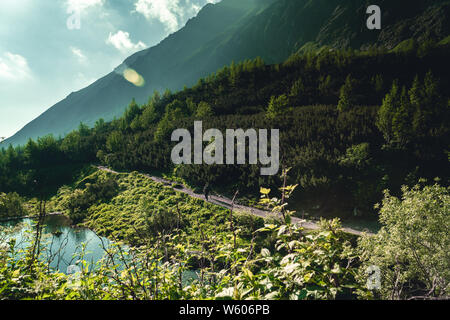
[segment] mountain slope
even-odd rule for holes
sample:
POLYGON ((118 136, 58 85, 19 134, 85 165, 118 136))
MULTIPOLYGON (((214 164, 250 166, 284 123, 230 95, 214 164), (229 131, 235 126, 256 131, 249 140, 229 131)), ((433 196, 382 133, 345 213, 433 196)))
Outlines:
MULTIPOLYGON (((225 0, 224 2, 214 5, 210 4, 204 7, 195 18, 191 19, 181 30, 169 36, 156 46, 137 53, 126 59, 122 65, 112 72, 89 86, 77 92, 72 93, 63 100, 53 106, 36 119, 32 121, 12 137, 4 142, 4 146, 10 144, 17 145, 26 143, 29 138, 35 138, 51 133, 57 136, 66 134, 78 126, 82 122, 92 126, 99 117, 110 121, 115 117, 120 116, 133 97, 140 103, 145 103, 150 94, 155 90, 163 91, 167 88, 174 90, 198 80, 197 66, 193 65, 186 68, 181 72, 180 67, 189 56, 206 45, 210 41, 222 34, 226 34, 229 29, 239 24, 240 20, 251 14, 256 9, 261 8, 274 0, 249 0, 244 2, 237 0, 225 0), (146 84, 142 87, 137 87, 125 80, 120 72, 124 69, 125 65, 138 71, 144 77, 146 84)), ((208 73, 216 69, 212 68, 208 73)))
POLYGON ((184 28, 168 37, 155 47, 138 52, 127 59, 116 70, 84 89, 72 94, 52 107, 5 142, 5 144, 25 144, 29 137, 34 138, 51 133, 55 135, 64 135, 78 126, 81 121, 92 126, 99 117, 109 121, 120 115, 133 97, 140 103, 144 103, 155 89, 161 91, 166 89, 179 90, 185 85, 190 86, 203 77, 230 63, 260 56, 269 64, 283 61, 292 54, 309 46, 316 47, 327 45, 338 48, 366 48, 373 45, 382 46, 390 49, 402 41, 411 38, 421 41, 426 38, 444 39, 450 32, 449 18, 450 14, 449 1, 439 0, 415 0, 406 2, 383 0, 378 1, 383 13, 383 29, 379 31, 369 31, 366 27, 366 7, 371 4, 367 1, 352 0, 224 0, 216 5, 210 4, 204 7, 197 16, 189 21, 184 28), (142 87, 137 87, 125 80, 121 73, 126 67, 132 68, 144 77, 146 84, 142 87))

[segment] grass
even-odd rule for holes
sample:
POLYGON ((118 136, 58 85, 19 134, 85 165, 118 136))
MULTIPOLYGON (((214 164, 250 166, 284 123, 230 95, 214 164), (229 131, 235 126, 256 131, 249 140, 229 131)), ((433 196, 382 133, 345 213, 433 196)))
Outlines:
MULTIPOLYGON (((85 189, 87 184, 96 182, 106 178, 114 178, 120 188, 116 196, 107 201, 98 201, 88 208, 85 218, 81 225, 90 228, 100 235, 115 239, 120 239, 132 244, 139 244, 143 237, 148 235, 148 225, 151 218, 161 212, 165 215, 178 217, 182 228, 188 235, 188 240, 194 243, 200 242, 198 238, 200 230, 209 237, 225 238, 230 235, 229 219, 230 215, 229 210, 173 190, 170 186, 165 186, 150 179, 143 174, 136 172, 115 174, 98 170, 78 180, 72 187, 63 187, 50 201, 48 206, 58 211, 69 213, 62 205, 65 197, 76 189, 85 189)), ((235 219, 236 226, 244 236, 242 241, 250 241, 252 232, 264 224, 263 219, 245 214, 235 213, 235 219)))

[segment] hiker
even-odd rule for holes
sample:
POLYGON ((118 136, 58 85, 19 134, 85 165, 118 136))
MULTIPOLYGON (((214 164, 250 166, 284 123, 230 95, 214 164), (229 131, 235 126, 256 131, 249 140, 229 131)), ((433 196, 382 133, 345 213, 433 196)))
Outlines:
POLYGON ((204 188, 203 190, 206 201, 209 201, 209 198, 208 200, 210 190, 209 183, 207 183, 204 188))

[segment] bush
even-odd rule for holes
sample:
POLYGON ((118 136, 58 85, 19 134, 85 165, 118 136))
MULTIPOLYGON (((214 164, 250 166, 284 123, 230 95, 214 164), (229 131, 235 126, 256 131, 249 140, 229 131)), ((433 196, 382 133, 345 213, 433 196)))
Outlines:
POLYGON ((173 231, 182 227, 185 223, 183 218, 178 213, 173 210, 168 209, 160 207, 156 207, 153 203, 148 200, 144 200, 141 204, 141 209, 143 212, 145 217, 146 231, 150 236, 155 236, 160 233, 165 234, 169 234, 173 231))
POLYGON ((372 237, 366 236, 361 239, 359 246, 361 250, 362 272, 371 266, 379 266, 381 273, 381 289, 375 292, 375 296, 379 296, 384 299, 435 298, 449 297, 450 286, 450 259, 448 251, 450 247, 450 200, 449 189, 436 184, 431 186, 407 188, 403 186, 403 196, 401 200, 386 192, 380 211, 380 222, 384 225, 379 233, 372 237))
POLYGON ((234 214, 234 220, 236 224, 236 225, 240 230, 240 236, 246 239, 251 239, 256 230, 260 229, 260 228, 264 227, 264 219, 250 214, 234 214))
POLYGON ((10 193, 6 194, 4 193, 0 193, 0 219, 4 218, 17 217, 21 217, 26 214, 26 210, 23 205, 23 201, 21 197, 16 193, 10 193))
POLYGON ((67 195, 63 195, 62 206, 65 209, 69 211, 69 216, 75 224, 81 222, 86 218, 88 208, 94 204, 100 202, 106 202, 117 195, 119 187, 116 181, 112 178, 105 178, 91 183, 86 183, 84 190, 78 189, 73 191, 69 190, 63 192, 67 195))

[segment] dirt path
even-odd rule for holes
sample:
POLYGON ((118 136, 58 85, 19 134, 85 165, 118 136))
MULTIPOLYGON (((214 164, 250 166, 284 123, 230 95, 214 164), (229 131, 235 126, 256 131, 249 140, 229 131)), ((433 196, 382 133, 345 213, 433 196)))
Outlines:
MULTIPOLYGON (((224 196, 212 195, 209 198, 209 202, 215 204, 224 208, 231 209, 241 212, 245 212, 259 217, 266 218, 273 216, 272 212, 251 207, 242 205, 236 203, 232 204, 232 200, 224 196)), ((168 180, 163 178, 153 176, 146 174, 142 174, 146 177, 156 182, 167 186, 171 186, 174 190, 188 195, 192 197, 197 199, 206 200, 204 194, 198 194, 183 185, 178 185, 173 188, 174 182, 168 180)), ((292 217, 292 222, 306 229, 311 230, 317 230, 319 227, 317 222, 305 220, 299 219, 301 218, 292 217)), ((341 229, 345 232, 355 235, 361 235, 364 233, 362 232, 345 226, 341 229)), ((111 169, 101 166, 96 167, 100 170, 116 174, 120 173, 111 169)))

